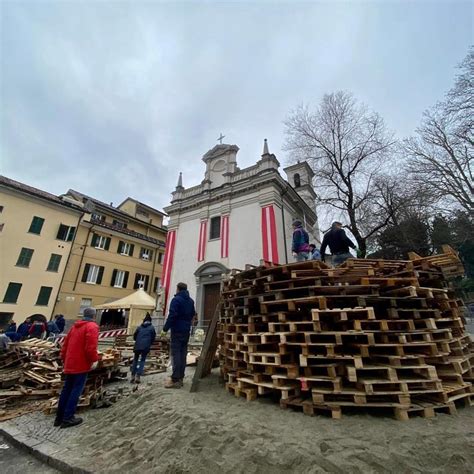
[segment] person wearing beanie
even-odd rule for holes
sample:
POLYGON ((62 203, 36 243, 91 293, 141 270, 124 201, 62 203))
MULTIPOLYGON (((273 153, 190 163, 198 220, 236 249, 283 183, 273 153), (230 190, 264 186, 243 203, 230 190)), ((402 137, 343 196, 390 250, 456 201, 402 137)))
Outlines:
POLYGON ((143 374, 146 358, 156 337, 156 332, 152 324, 152 319, 149 313, 147 313, 142 324, 136 329, 133 336, 135 341, 134 350, 134 357, 131 369, 131 383, 140 383, 140 378, 143 374))
POLYGON ((162 331, 165 333, 171 329, 171 351, 173 370, 171 378, 165 384, 165 388, 182 388, 187 356, 187 350, 191 326, 196 316, 195 305, 188 292, 186 283, 178 283, 177 288, 177 292, 171 301, 167 319, 162 331))
POLYGON ((65 375, 64 385, 59 399, 56 417, 54 425, 62 428, 66 428, 78 425, 82 423, 82 418, 74 417, 80 397, 84 389, 88 372, 96 368, 98 364, 99 357, 98 350, 98 342, 99 328, 95 321, 96 313, 95 308, 89 307, 83 311, 83 319, 76 322, 68 333, 64 341, 61 351, 61 357, 63 361, 63 371, 65 375))
POLYGON ((308 260, 309 256, 310 249, 309 242, 309 236, 307 232, 303 227, 303 223, 297 219, 293 221, 293 229, 294 229, 292 241, 292 252, 295 260, 299 262, 308 260))

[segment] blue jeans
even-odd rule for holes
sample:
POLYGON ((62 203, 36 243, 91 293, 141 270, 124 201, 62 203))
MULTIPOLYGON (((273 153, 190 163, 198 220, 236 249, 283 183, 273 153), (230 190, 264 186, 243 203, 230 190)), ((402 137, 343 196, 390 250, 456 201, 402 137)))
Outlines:
POLYGON ((296 261, 298 262, 305 261, 309 259, 309 252, 298 252, 297 254, 296 261))
POLYGON ((190 335, 189 332, 184 333, 180 332, 176 333, 176 332, 171 331, 171 348, 172 364, 173 368, 172 377, 173 382, 177 382, 182 380, 184 376, 186 364, 187 352, 187 347, 190 335))
POLYGON ((81 395, 85 385, 87 377, 87 371, 86 373, 74 374, 65 374, 65 382, 59 399, 57 413, 56 417, 63 421, 68 421, 73 418, 81 395))
POLYGON ((332 262, 334 266, 339 265, 345 262, 348 258, 352 258, 353 257, 351 253, 349 252, 346 253, 336 254, 333 256, 332 262))
POLYGON ((134 351, 134 357, 131 369, 132 376, 139 375, 139 376, 143 375, 144 369, 145 364, 148 351, 142 350, 136 350, 138 351, 134 351))

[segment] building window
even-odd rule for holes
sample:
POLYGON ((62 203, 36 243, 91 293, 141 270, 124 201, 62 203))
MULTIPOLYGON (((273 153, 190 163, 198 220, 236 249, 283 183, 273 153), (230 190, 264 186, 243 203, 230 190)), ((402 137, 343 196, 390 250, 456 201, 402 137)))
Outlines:
POLYGON ((96 221, 105 222, 106 218, 105 215, 100 214, 96 213, 92 213, 91 218, 91 219, 96 221))
POLYGON ((69 226, 62 224, 61 223, 57 234, 57 239, 59 240, 68 241, 72 241, 75 233, 76 227, 69 226))
POLYGON ((135 277, 134 288, 135 289, 142 288, 146 291, 148 291, 149 277, 149 275, 141 274, 137 273, 135 277))
POLYGON ((217 217, 212 217, 210 221, 210 239, 216 239, 220 238, 221 217, 219 216, 215 216, 217 217))
POLYGON ((301 181, 300 176, 297 172, 293 177, 294 183, 295 188, 297 188, 301 186, 301 181))
POLYGON ((15 303, 17 302, 18 298, 22 285, 21 283, 10 282, 7 289, 3 299, 3 303, 15 303))
POLYGON ((111 286, 119 288, 126 288, 128 283, 128 279, 129 273, 128 271, 124 271, 115 269, 113 271, 111 282, 111 286))
POLYGON ((128 224, 122 221, 121 221, 114 219, 113 221, 113 225, 121 229, 126 229, 128 225, 128 224))
POLYGON ((163 253, 159 252, 158 255, 158 264, 162 264, 163 258, 163 253))
POLYGON ((16 266, 28 268, 34 251, 33 249, 26 248, 22 248, 16 264, 16 266))
POLYGON ((103 266, 92 265, 90 264, 86 264, 84 270, 83 274, 82 281, 83 282, 91 284, 101 284, 104 270, 103 266))
POLYGON ((134 248, 134 244, 127 243, 122 241, 119 242, 119 243, 117 252, 122 255, 133 256, 134 248))
POLYGON ((2 213, 4 208, 4 206, 0 206, 0 213, 2 213))
POLYGON ((50 297, 52 291, 52 287, 48 287, 42 286, 40 289, 36 303, 36 305, 43 306, 48 306, 50 297))
POLYGON ((84 310, 87 308, 92 306, 92 299, 90 298, 82 298, 81 301, 79 312, 79 314, 83 314, 84 310))
POLYGON ((153 250, 146 248, 142 247, 140 253, 140 258, 144 260, 151 261, 153 256, 153 250))
POLYGON ((136 213, 145 217, 149 218, 149 214, 143 207, 139 206, 137 206, 136 211, 136 213))
POLYGON ((91 246, 95 247, 96 249, 109 250, 111 241, 111 238, 100 235, 94 233, 92 237, 91 246))
POLYGON ((35 234, 40 235, 44 221, 44 219, 40 217, 34 216, 33 218, 28 232, 31 233, 35 234))
POLYGON ((62 257, 61 255, 52 253, 54 254, 51 254, 49 262, 46 271, 54 272, 58 272, 58 271, 62 257))
POLYGON ((154 282, 154 292, 157 293, 160 287, 161 281, 162 280, 158 277, 155 277, 154 282))

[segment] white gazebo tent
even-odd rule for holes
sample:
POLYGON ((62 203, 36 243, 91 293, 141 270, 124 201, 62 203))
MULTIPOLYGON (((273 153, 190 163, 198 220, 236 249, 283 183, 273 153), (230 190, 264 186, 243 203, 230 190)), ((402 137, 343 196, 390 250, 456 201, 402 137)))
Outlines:
POLYGON ((156 303, 154 298, 145 292, 142 287, 135 292, 123 298, 111 302, 96 306, 96 309, 103 310, 109 310, 113 309, 118 310, 129 310, 128 324, 127 329, 128 334, 132 334, 141 323, 147 312, 151 312, 155 309, 156 303))

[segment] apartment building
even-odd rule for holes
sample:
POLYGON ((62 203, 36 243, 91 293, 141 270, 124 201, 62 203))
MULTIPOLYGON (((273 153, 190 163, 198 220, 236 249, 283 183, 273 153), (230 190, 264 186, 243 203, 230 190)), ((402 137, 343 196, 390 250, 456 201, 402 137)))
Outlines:
POLYGON ((141 287, 155 298, 161 282, 163 258, 167 231, 163 224, 164 213, 132 198, 128 198, 116 207, 105 203, 74 190, 69 190, 62 198, 83 207, 84 213, 74 239, 68 264, 60 289, 54 312, 64 314, 67 319, 74 319, 80 316, 85 308, 109 302, 126 296, 141 287))
POLYGON ((25 318, 34 314, 43 314, 47 319, 51 317, 77 228, 81 220, 83 212, 81 205, 0 175, 0 328, 12 318, 18 323, 22 322, 25 318))

